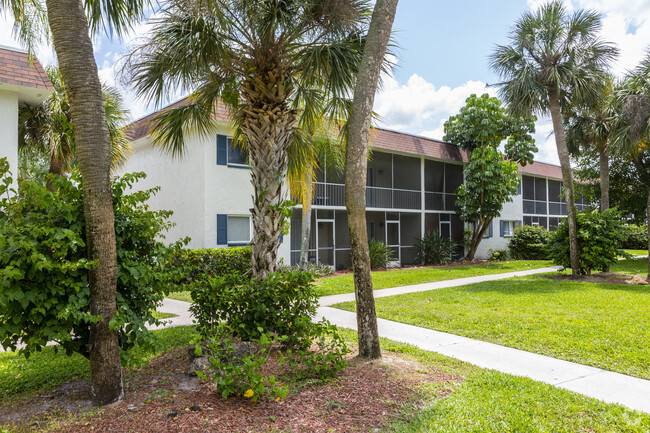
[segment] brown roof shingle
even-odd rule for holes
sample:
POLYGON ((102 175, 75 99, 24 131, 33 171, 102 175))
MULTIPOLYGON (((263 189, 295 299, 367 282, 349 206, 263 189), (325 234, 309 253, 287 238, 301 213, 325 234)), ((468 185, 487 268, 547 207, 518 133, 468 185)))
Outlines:
MULTIPOLYGON (((438 159, 456 161, 465 163, 469 160, 467 153, 455 145, 438 140, 375 127, 371 133, 371 144, 373 148, 438 159)), ((136 121, 127 127, 127 135, 131 141, 135 141, 148 135, 152 120, 165 110, 189 104, 189 98, 185 98, 136 121)), ((561 168, 555 165, 541 162, 535 162, 519 169, 521 173, 561 179, 561 168)), ((230 121, 230 114, 226 105, 219 101, 215 120, 226 122, 230 121)))
POLYGON ((30 62, 29 56, 26 52, 13 50, 12 49, 0 47, 0 82, 20 86, 29 87, 53 91, 54 90, 50 81, 45 71, 36 58, 33 58, 33 62, 30 62))

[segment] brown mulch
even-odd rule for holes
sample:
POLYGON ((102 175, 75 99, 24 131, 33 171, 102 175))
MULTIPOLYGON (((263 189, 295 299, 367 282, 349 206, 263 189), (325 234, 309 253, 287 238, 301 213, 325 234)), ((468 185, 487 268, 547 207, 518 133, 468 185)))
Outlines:
POLYGON ((576 278, 571 275, 557 275, 549 276, 549 278, 560 280, 572 280, 584 282, 616 284, 643 285, 648 285, 649 283, 644 275, 607 272, 602 272, 596 273, 590 275, 582 276, 576 278))
MULTIPOLYGON (((447 395, 452 382, 459 382, 458 378, 412 361, 394 355, 373 362, 350 357, 350 365, 339 373, 336 379, 325 383, 308 383, 299 389, 293 389, 285 400, 262 399, 258 404, 235 396, 224 401, 210 383, 201 382, 182 373, 188 365, 187 348, 181 348, 161 355, 144 368, 137 370, 127 370, 125 382, 127 396, 123 401, 99 411, 90 411, 90 392, 88 382, 76 382, 74 394, 67 394, 59 390, 47 394, 57 396, 50 407, 42 407, 40 395, 13 408, 0 408, 0 424, 11 424, 29 431, 43 431, 48 424, 51 432, 97 433, 120 432, 156 433, 179 432, 255 432, 277 431, 298 432, 328 432, 371 431, 399 418, 406 403, 418 403, 418 385, 424 383, 443 383, 439 397, 447 395)), ((271 359, 265 368, 264 374, 283 374, 284 368, 271 359)))

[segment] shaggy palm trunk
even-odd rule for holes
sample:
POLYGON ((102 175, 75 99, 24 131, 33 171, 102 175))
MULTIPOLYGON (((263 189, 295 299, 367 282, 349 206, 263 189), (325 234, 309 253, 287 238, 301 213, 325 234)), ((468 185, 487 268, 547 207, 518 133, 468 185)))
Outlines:
POLYGON ((610 186, 609 173, 609 161, 608 152, 606 148, 604 148, 599 151, 600 175, 600 181, 601 203, 600 209, 602 213, 610 208, 609 191, 610 186))
POLYGON ((93 404, 104 405, 120 400, 123 396, 122 375, 120 360, 120 349, 117 332, 109 329, 109 321, 116 315, 116 291, 117 279, 116 246, 111 188, 109 176, 111 159, 109 132, 106 123, 102 94, 84 7, 82 0, 47 0, 47 12, 55 49, 71 107, 71 118, 74 129, 77 156, 83 181, 84 212, 86 223, 86 237, 89 259, 99 263, 89 272, 90 300, 90 312, 100 320, 90 327, 89 350, 93 404))
POLYGON ((285 87, 285 74, 280 67, 258 68, 259 73, 248 77, 242 86, 242 94, 248 106, 238 114, 242 133, 247 140, 249 157, 251 165, 251 182, 254 189, 252 215, 254 232, 251 244, 252 253, 251 262, 253 278, 266 279, 269 273, 275 271, 278 249, 282 232, 283 215, 282 206, 286 199, 285 181, 288 163, 288 151, 297 118, 295 111, 290 109, 287 102, 291 91, 285 87))
POLYGON ((313 168, 310 164, 304 173, 303 192, 301 237, 301 248, 299 265, 301 270, 306 270, 308 262, 309 252, 309 248, 311 229, 312 204, 313 198, 313 168))
POLYGON ((562 172, 563 184, 565 199, 567 206, 567 215, 569 231, 569 241, 572 276, 575 277, 580 274, 579 255, 577 236, 577 227, 573 180, 572 169, 571 169, 569 152, 566 143, 566 137, 562 121, 560 102, 557 95, 554 91, 549 91, 549 102, 557 150, 562 172))
MULTIPOLYGON (((53 156, 50 156, 49 170, 48 173, 52 175, 61 176, 63 175, 63 161, 53 156)), ((46 183, 46 188, 51 191, 54 191, 53 179, 48 179, 46 183)))
POLYGON ((349 130, 345 166, 346 205, 348 216, 351 247, 351 256, 354 275, 359 351, 359 356, 372 359, 381 357, 371 273, 366 222, 366 192, 368 145, 372 111, 377 84, 396 11, 398 0, 377 0, 374 10, 360 66, 358 80, 355 87, 353 102, 349 122, 349 130))

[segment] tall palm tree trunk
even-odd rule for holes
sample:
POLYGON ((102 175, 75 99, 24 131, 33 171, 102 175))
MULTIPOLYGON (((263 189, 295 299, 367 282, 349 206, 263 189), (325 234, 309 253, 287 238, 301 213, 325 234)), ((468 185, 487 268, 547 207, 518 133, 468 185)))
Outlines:
POLYGON ((350 234, 352 266, 354 275, 359 351, 359 357, 374 359, 381 356, 370 264, 366 219, 366 191, 368 148, 372 109, 381 68, 391 32, 398 0, 377 0, 375 5, 354 93, 352 108, 349 120, 349 132, 346 152, 345 171, 346 203, 350 234))
POLYGON ((251 180, 254 190, 252 216, 254 232, 251 244, 252 254, 251 261, 253 278, 266 279, 269 273, 275 271, 279 241, 282 232, 283 214, 281 208, 286 199, 287 193, 284 182, 288 166, 288 151, 297 118, 296 112, 288 107, 283 72, 278 68, 271 68, 263 79, 256 75, 248 78, 242 87, 244 97, 250 104, 239 114, 241 131, 248 143, 249 160, 252 166, 251 180))
POLYGON ((580 274, 579 255, 577 236, 577 232, 576 211, 574 193, 572 168, 571 169, 569 152, 566 143, 566 137, 562 120, 560 103, 557 95, 552 89, 549 93, 549 103, 558 156, 560 162, 562 174, 565 199, 567 206, 567 212, 569 231, 570 256, 571 260, 572 276, 576 277, 580 274))
POLYGON ((47 14, 61 71, 69 98, 78 159, 83 181, 84 211, 86 223, 86 236, 89 258, 98 262, 89 275, 91 313, 99 317, 99 321, 90 327, 89 347, 93 404, 104 405, 120 400, 123 396, 122 373, 120 362, 120 350, 117 333, 109 329, 109 322, 116 314, 116 291, 117 279, 116 246, 112 199, 109 175, 111 158, 109 132, 107 127, 100 83, 87 21, 82 0, 47 0, 47 14))
POLYGON ((610 208, 609 191, 610 187, 609 170, 609 159, 608 152, 607 148, 601 148, 599 151, 600 179, 601 204, 600 209, 602 213, 610 208))
POLYGON ((306 270, 308 262, 309 252, 309 248, 311 229, 312 204, 313 198, 313 166, 309 165, 304 172, 303 193, 301 239, 301 248, 299 266, 301 270, 306 270))

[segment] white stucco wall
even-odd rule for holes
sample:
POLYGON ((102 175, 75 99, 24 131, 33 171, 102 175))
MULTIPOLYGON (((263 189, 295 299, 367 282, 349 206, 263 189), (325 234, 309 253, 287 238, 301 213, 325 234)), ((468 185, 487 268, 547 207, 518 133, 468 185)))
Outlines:
POLYGON ((192 238, 188 248, 202 248, 204 241, 204 229, 205 225, 203 167, 204 154, 203 143, 199 140, 189 140, 183 158, 174 158, 151 146, 151 142, 147 137, 134 142, 134 151, 125 166, 121 168, 118 174, 140 171, 147 173, 147 178, 136 184, 135 188, 139 190, 160 186, 161 190, 148 201, 153 210, 170 210, 174 212, 170 220, 176 224, 168 233, 165 240, 172 241, 188 236, 192 238))
MULTIPOLYGON (((182 159, 173 158, 151 147, 151 142, 147 137, 134 142, 134 151, 127 164, 119 172, 143 171, 147 173, 147 179, 138 185, 138 189, 161 186, 161 191, 151 199, 150 205, 155 209, 168 209, 174 211, 172 221, 177 225, 168 233, 167 240, 172 241, 189 235, 192 239, 187 248, 210 248, 225 247, 217 244, 217 214, 249 216, 252 203, 253 188, 250 182, 250 169, 217 165, 216 152, 216 134, 232 136, 232 130, 223 123, 205 137, 195 134, 190 136, 186 143, 187 152, 182 159)), ((283 258, 285 264, 290 262, 290 240, 287 234, 280 247, 278 258, 283 258)))
POLYGON ((16 188, 16 181, 18 173, 18 93, 0 90, 0 158, 7 158, 12 176, 14 180, 14 188, 16 188))
MULTIPOLYGON (((489 249, 495 250, 502 249, 506 249, 510 238, 501 237, 500 232, 500 220, 511 221, 518 221, 522 220, 523 204, 522 194, 518 194, 513 197, 513 201, 504 204, 500 217, 493 220, 493 236, 482 240, 477 250, 476 257, 478 259, 488 259, 490 255, 489 249)), ((521 179, 521 175, 519 175, 520 181, 521 179)))

